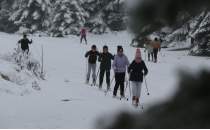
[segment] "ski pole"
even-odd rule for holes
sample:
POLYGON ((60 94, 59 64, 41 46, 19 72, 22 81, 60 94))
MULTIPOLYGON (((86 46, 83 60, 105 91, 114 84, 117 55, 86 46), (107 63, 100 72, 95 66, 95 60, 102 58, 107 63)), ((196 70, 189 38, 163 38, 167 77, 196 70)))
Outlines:
POLYGON ((41 70, 41 74, 44 78, 44 55, 43 44, 42 47, 42 61, 41 70))
POLYGON ((86 61, 85 65, 86 63, 86 69, 85 78, 85 82, 87 82, 87 78, 88 70, 88 59, 87 57, 85 61, 86 61))
POLYGON ((111 78, 110 87, 112 84, 114 80, 115 76, 114 74, 112 80, 111 78))
POLYGON ((130 99, 132 96, 131 91, 130 80, 129 81, 130 77, 130 73, 129 74, 128 73, 129 77, 128 81, 129 79, 128 84, 129 89, 130 99))
POLYGON ((96 82, 100 71, 100 68, 98 68, 98 69, 95 81, 94 86, 96 86, 96 82))
MULTIPOLYGON (((126 93, 127 87, 129 87, 129 95, 131 99, 131 91, 129 78, 128 78, 126 82, 126 86, 125 91, 126 93)), ((130 73, 129 76, 128 77, 130 77, 130 73)))
POLYGON ((126 78, 126 85, 124 93, 126 92, 128 85, 128 80, 126 78))
POLYGON ((129 84, 129 89, 130 99, 132 96, 131 91, 130 80, 128 86, 129 84))
POLYGON ((147 81, 145 75, 144 77, 145 83, 147 94, 148 95, 150 95, 149 90, 147 85, 147 81))

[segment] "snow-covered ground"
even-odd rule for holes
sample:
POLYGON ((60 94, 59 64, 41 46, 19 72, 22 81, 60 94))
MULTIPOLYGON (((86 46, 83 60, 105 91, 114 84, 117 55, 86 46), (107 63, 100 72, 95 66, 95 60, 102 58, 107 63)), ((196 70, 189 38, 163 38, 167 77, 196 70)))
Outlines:
MULTIPOLYGON (((116 53, 116 45, 123 45, 125 54, 128 56, 131 62, 134 57, 135 49, 129 46, 132 36, 125 32, 119 33, 110 33, 99 36, 93 35, 88 35, 88 45, 79 44, 79 37, 74 36, 70 36, 66 38, 34 37, 28 37, 33 39, 34 43, 30 47, 31 51, 36 59, 41 60, 41 46, 44 45, 44 67, 46 74, 46 80, 38 80, 41 90, 39 91, 32 88, 32 81, 37 79, 32 76, 27 77, 25 72, 19 72, 15 71, 16 65, 2 58, 5 55, 13 52, 17 42, 22 36, 0 33, 0 72, 5 73, 12 77, 19 77, 26 80, 23 85, 19 85, 13 82, 10 82, 0 78, 0 128, 94 128, 96 121, 99 117, 112 116, 122 110, 135 111, 142 111, 132 107, 130 101, 121 101, 112 98, 112 91, 106 97, 103 91, 100 91, 95 87, 85 85, 86 61, 84 57, 85 52, 89 50, 92 44, 96 44, 100 52, 104 44, 108 45, 111 53, 116 53), (64 99, 69 99, 69 102, 63 102, 64 99)), ((210 64, 209 59, 201 57, 196 57, 188 56, 186 51, 171 52, 163 50, 162 51, 159 56, 160 59, 158 64, 146 62, 149 70, 149 74, 147 77, 147 82, 151 96, 146 96, 145 84, 143 86, 141 102, 144 106, 146 108, 161 101, 167 100, 173 95, 176 90, 176 85, 179 77, 177 73, 179 69, 196 72, 202 68, 209 68, 210 64)), ((145 57, 144 53, 142 48, 142 55, 144 59, 145 57)), ((129 96, 129 92, 127 88, 126 95, 129 96)), ((113 90, 114 83, 112 83, 112 88, 113 90)), ((103 89, 105 89, 105 83, 103 89)))

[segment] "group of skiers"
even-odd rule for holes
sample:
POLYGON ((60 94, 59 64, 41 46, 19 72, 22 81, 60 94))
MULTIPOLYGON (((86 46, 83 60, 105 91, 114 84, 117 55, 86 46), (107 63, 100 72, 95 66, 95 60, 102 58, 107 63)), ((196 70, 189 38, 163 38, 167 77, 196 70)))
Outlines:
POLYGON ((117 92, 120 86, 120 94, 121 98, 125 98, 125 91, 124 93, 125 87, 124 83, 125 85, 126 72, 128 72, 129 78, 131 82, 132 88, 132 104, 136 106, 140 105, 139 104, 139 100, 141 91, 141 87, 143 80, 144 76, 148 75, 148 70, 142 58, 140 49, 136 49, 136 52, 134 60, 130 63, 126 55, 124 54, 122 46, 117 46, 117 53, 115 56, 110 53, 108 49, 108 46, 105 45, 103 48, 103 52, 99 53, 97 49, 96 45, 92 45, 91 50, 86 53, 85 56, 88 60, 88 67, 86 81, 87 85, 89 83, 90 75, 92 69, 92 74, 93 84, 96 84, 97 75, 99 74, 99 89, 103 88, 102 87, 104 75, 106 72, 107 93, 110 89, 110 84, 111 86, 110 79, 110 74, 111 68, 113 69, 114 73, 115 80, 115 84, 113 93, 113 97, 117 97, 117 92), (96 66, 97 58, 100 63, 100 68, 96 75, 96 66), (113 59, 113 64, 112 62, 113 59))
POLYGON ((155 38, 154 41, 153 41, 148 38, 146 38, 145 41, 145 52, 149 53, 148 54, 148 61, 152 60, 152 62, 157 63, 158 57, 158 52, 161 51, 161 40, 158 40, 158 38, 155 38), (151 60, 150 58, 151 56, 151 60))
MULTIPOLYGON (((117 46, 117 54, 115 55, 111 54, 107 45, 103 46, 103 52, 99 53, 97 49, 96 45, 92 45, 90 51, 86 52, 85 57, 88 58, 86 81, 87 85, 89 83, 91 72, 92 70, 92 79, 93 85, 96 85, 96 81, 99 74, 99 89, 102 89, 102 86, 105 73, 106 73, 107 92, 110 91, 111 83, 110 78, 110 74, 111 68, 112 68, 114 72, 115 84, 113 92, 113 97, 116 97, 118 89, 120 88, 120 94, 121 98, 125 98, 125 84, 126 72, 128 72, 129 78, 131 82, 132 90, 132 104, 136 106, 140 105, 139 104, 139 100, 141 92, 141 88, 143 80, 144 77, 148 74, 148 70, 142 58, 140 48, 136 49, 136 52, 134 60, 130 63, 127 57, 124 53, 123 47, 121 46, 117 46), (96 69, 97 59, 100 63, 100 67, 97 73, 96 74, 96 69), (113 59, 113 64, 112 62, 113 59)), ((149 40, 146 41, 146 49, 148 52, 148 60, 150 60, 150 55, 154 56, 154 62, 157 62, 157 54, 160 49, 159 42, 157 38, 153 42, 149 40)), ((33 41, 28 39, 26 34, 24 34, 22 39, 17 42, 21 44, 21 48, 23 52, 24 53, 29 53, 29 46, 32 42, 33 41)), ((84 36, 81 40, 81 42, 83 38, 86 40, 85 34, 84 36)))

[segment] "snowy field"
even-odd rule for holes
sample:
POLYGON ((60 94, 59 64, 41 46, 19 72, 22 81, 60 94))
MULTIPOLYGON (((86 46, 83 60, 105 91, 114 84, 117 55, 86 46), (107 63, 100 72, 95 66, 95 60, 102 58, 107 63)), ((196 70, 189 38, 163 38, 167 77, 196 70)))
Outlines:
MULTIPOLYGON (((79 44, 79 37, 74 36, 70 36, 66 38, 55 38, 30 36, 29 39, 33 39, 34 43, 30 47, 32 53, 37 60, 41 61, 41 46, 44 45, 44 67, 46 74, 46 80, 37 80, 42 90, 38 91, 32 88, 32 81, 36 78, 25 73, 27 72, 19 72, 15 71, 16 65, 13 63, 5 60, 4 56, 13 52, 17 42, 22 36, 0 33, 0 73, 3 73, 20 80, 24 82, 21 85, 16 83, 7 81, 1 78, 0 79, 0 128, 94 128, 97 119, 106 115, 112 119, 112 116, 123 110, 137 112, 141 112, 142 110, 133 108, 130 101, 122 101, 112 98, 112 91, 106 97, 103 91, 99 91, 96 87, 92 87, 84 84, 86 71, 86 60, 84 57, 85 52, 89 50, 92 44, 96 44, 100 52, 104 44, 108 45, 111 53, 116 54, 116 45, 123 45, 125 54, 129 57, 130 62, 134 59, 135 49, 129 46, 132 36, 125 32, 119 33, 112 33, 99 36, 93 35, 88 35, 88 45, 79 44), (62 99, 68 99, 68 102, 63 102, 62 99)), ((178 73, 180 69, 189 71, 195 74, 199 70, 204 67, 209 69, 210 65, 209 59, 204 57, 196 57, 188 56, 186 51, 171 52, 164 50, 162 50, 159 56, 158 64, 146 62, 149 70, 147 81, 150 93, 150 97, 146 95, 145 85, 143 85, 142 96, 140 100, 146 110, 149 106, 168 99, 176 92, 176 84, 179 78, 178 73)), ((146 58, 142 48, 142 57, 146 58)), ((105 81, 103 87, 104 91, 106 87, 105 81)), ((127 88, 126 95, 129 96, 129 92, 127 88)), ((112 90, 115 83, 112 83, 112 90)), ((113 73, 112 71, 111 77, 112 79, 113 73)))

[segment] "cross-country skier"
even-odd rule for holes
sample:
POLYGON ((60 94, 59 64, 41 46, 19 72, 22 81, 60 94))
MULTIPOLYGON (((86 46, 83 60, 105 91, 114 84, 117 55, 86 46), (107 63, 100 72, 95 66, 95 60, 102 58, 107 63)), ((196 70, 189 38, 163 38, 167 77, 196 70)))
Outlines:
POLYGON ((143 77, 147 75, 148 74, 148 70, 146 66, 144 61, 142 59, 140 49, 136 49, 135 59, 132 62, 129 66, 128 68, 128 72, 130 76, 130 79, 129 80, 131 81, 132 89, 132 103, 134 106, 138 106, 139 104, 139 100, 141 93, 141 88, 143 80, 143 77))
POLYGON ((100 64, 101 62, 100 67, 99 82, 99 88, 101 89, 102 87, 104 75, 106 72, 106 78, 107 88, 107 92, 110 88, 110 76, 111 64, 111 60, 114 60, 114 56, 110 53, 109 54, 108 48, 109 47, 105 45, 103 48, 103 52, 100 54, 99 59, 100 64))
POLYGON ((96 82, 96 65, 97 59, 99 55, 99 51, 98 53, 96 45, 92 45, 91 50, 87 52, 86 51, 85 57, 88 58, 88 70, 86 80, 87 85, 89 82, 91 71, 92 69, 92 74, 93 84, 97 83, 96 82))
POLYGON ((86 45, 87 43, 86 35, 87 31, 85 28, 84 28, 82 28, 80 32, 80 38, 81 36, 80 41, 81 44, 84 38, 86 45))
POLYGON ((33 43, 31 42, 33 41, 28 39, 26 34, 23 34, 23 38, 17 42, 20 44, 21 44, 21 48, 24 53, 26 52, 28 55, 29 51, 29 44, 33 43))
POLYGON ((122 46, 118 46, 117 49, 117 56, 116 54, 114 58, 113 65, 112 65, 115 75, 115 81, 116 83, 114 88, 113 97, 116 97, 119 86, 120 86, 120 94, 122 98, 125 96, 124 93, 124 85, 126 70, 129 64, 129 61, 127 57, 123 52, 123 48, 122 46))
POLYGON ((155 38, 153 42, 152 43, 153 48, 154 60, 155 58, 154 62, 157 63, 158 54, 158 50, 159 52, 161 48, 160 44, 160 40, 159 42, 158 38, 155 38))
MULTIPOLYGON (((153 49, 153 47, 151 43, 151 40, 147 38, 145 41, 145 52, 147 52, 148 56, 148 61, 150 61, 150 56, 152 58, 152 62, 154 60, 153 49)), ((146 60, 146 59, 145 58, 145 60, 146 60)))

